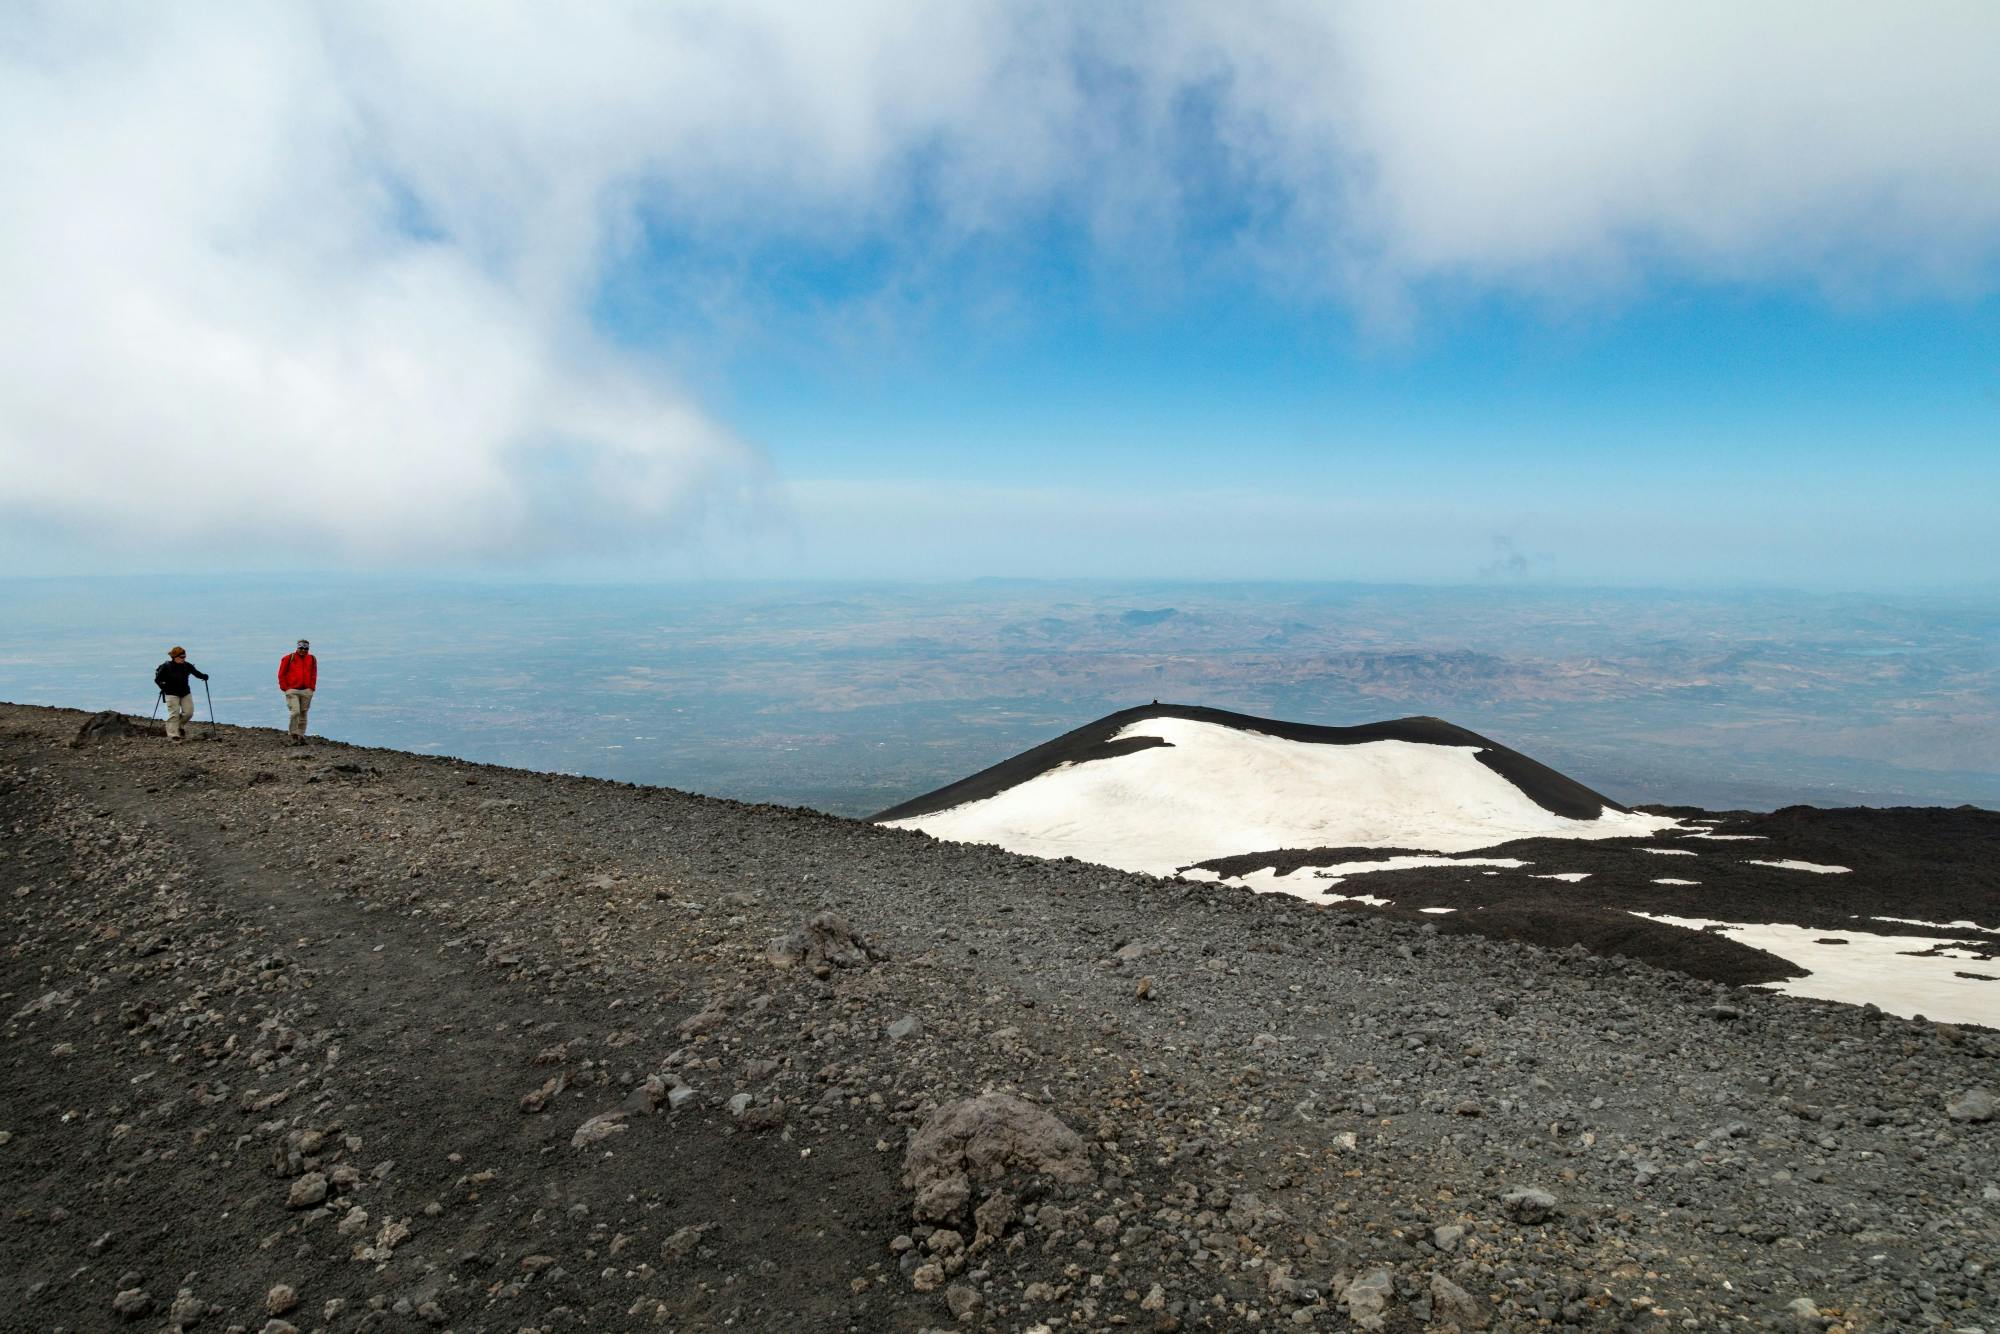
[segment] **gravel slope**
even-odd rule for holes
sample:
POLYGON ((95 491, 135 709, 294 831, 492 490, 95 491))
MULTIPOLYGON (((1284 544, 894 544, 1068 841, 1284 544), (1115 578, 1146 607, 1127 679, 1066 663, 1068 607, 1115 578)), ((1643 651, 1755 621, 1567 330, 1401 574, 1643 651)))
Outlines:
POLYGON ((2000 1089, 1997 1036, 1739 990, 1634 963, 1461 934, 1395 918, 1027 858, 814 814, 328 744, 293 750, 273 731, 203 728, 193 745, 116 735, 67 749, 83 714, 0 705, 0 968, 0 1259, 11 1286, 0 1327, 245 1329, 978 1328, 1973 1328, 2000 1323, 2000 1125, 1979 1089, 2000 1089), (1079 1132, 1088 1180, 1062 1182, 1004 1154, 954 1218, 917 1222, 903 1168, 910 1137, 960 1098, 1005 1090, 1079 1132), (774 966, 767 943, 831 909, 860 932, 833 960, 774 966))

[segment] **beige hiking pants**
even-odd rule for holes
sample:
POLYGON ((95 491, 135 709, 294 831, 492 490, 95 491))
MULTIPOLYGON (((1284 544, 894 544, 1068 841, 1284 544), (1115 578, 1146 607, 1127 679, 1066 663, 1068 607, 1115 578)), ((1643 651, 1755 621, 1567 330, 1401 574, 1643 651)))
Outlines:
POLYGON ((194 711, 191 694, 177 697, 165 696, 166 712, 166 735, 171 739, 180 739, 183 734, 184 726, 192 721, 194 711))
POLYGON ((310 689, 292 689, 284 692, 289 712, 289 733, 295 737, 302 737, 306 734, 308 715, 314 691, 310 689))

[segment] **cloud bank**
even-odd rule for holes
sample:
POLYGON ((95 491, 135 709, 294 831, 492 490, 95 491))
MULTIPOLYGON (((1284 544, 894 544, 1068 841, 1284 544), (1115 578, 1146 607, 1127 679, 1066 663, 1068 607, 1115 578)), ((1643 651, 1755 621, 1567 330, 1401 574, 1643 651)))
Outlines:
POLYGON ((670 543, 761 505, 769 469, 657 355, 610 339, 592 317, 606 275, 669 233, 693 272, 761 245, 882 246, 910 282, 953 249, 1060 222, 1118 266, 1204 261, 1392 323, 1418 317, 1427 293, 1503 291, 1569 302, 1627 290, 1660 273, 1728 283, 1809 283, 1844 301, 1990 293, 2000 252, 1999 7, 1969 3, 1879 7, 1549 4, 1535 7, 979 3, 412 5, 353 1, 327 5, 12 6, 0 27, 0 508, 16 528, 141 552, 164 530, 199 549, 311 548, 329 563, 512 558, 670 543))

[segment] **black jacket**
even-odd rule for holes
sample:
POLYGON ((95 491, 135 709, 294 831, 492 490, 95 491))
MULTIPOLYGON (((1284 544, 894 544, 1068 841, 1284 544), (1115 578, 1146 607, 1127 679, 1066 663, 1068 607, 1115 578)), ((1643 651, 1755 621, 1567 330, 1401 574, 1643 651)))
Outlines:
POLYGON ((206 681, 209 677, 184 660, 177 662, 169 658, 156 669, 155 683, 164 695, 178 697, 189 695, 189 677, 196 677, 206 681))

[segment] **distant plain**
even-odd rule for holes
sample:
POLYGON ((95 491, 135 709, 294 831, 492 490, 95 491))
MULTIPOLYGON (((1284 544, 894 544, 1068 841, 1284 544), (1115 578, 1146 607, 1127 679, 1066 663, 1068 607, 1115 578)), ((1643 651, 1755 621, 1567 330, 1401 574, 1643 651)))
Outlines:
POLYGON ((1064 582, 557 585, 336 577, 210 578, 0 580, 0 700, 147 712, 153 667, 176 642, 211 676, 222 722, 283 726, 275 661, 304 635, 323 663, 314 727, 344 740, 863 815, 939 786, 1108 712, 1155 698, 1330 725, 1432 713, 1503 741, 1620 800, 1763 810, 1789 804, 2000 804, 2000 593, 1915 596, 1553 589, 1496 582, 1465 587, 1064 582))

